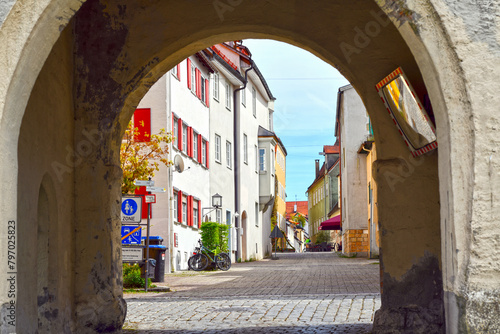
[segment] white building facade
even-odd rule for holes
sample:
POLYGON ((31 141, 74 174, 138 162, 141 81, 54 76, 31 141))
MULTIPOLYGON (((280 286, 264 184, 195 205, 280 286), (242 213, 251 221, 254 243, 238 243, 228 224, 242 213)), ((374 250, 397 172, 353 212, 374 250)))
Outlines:
MULTIPOLYGON (((367 191, 366 158, 358 153, 359 148, 362 143, 369 139, 370 135, 369 126, 369 118, 363 103, 356 90, 350 85, 339 88, 339 98, 337 113, 338 123, 336 129, 336 136, 340 138, 341 158, 340 174, 341 176, 341 199, 342 235, 343 252, 345 252, 350 240, 347 240, 348 236, 362 237, 358 234, 368 234, 367 191)), ((359 254, 365 256, 368 254, 359 254)))
POLYGON ((274 182, 275 144, 259 139, 259 128, 272 129, 274 99, 263 77, 251 60, 249 51, 240 44, 231 42, 222 44, 203 50, 181 62, 155 84, 139 104, 138 109, 150 109, 152 133, 156 133, 162 128, 173 132, 174 140, 170 145, 170 161, 181 161, 185 168, 181 173, 174 168, 161 167, 154 177, 155 185, 167 188, 167 194, 157 194, 157 202, 152 206, 151 235, 157 235, 164 239, 168 254, 166 268, 171 271, 188 269, 187 262, 200 238, 199 228, 203 221, 215 221, 230 225, 229 251, 233 261, 255 259, 261 259, 271 251, 270 238, 270 221, 274 196, 274 182), (211 206, 211 197, 216 194, 222 195, 222 206, 215 211, 211 206))

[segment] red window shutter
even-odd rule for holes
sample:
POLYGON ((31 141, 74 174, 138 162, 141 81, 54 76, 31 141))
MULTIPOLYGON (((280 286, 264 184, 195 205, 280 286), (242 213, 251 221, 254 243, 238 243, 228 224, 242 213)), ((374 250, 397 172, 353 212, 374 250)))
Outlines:
POLYGON ((177 196, 178 196, 177 205, 178 203, 177 213, 177 217, 178 217, 177 221, 180 223, 182 223, 183 218, 182 203, 182 191, 178 191, 177 196))
POLYGON ((201 99, 201 74, 199 70, 200 69, 196 69, 195 71, 196 75, 196 94, 199 99, 201 99))
MULTIPOLYGON (((136 188, 135 193, 137 195, 141 195, 142 201, 142 211, 141 218, 143 219, 147 219, 148 217, 147 212, 148 214, 148 209, 147 205, 148 205, 145 201, 145 196, 143 195, 147 194, 146 187, 147 186, 143 186, 136 188)), ((152 211, 151 213, 151 218, 152 216, 152 211)))
POLYGON ((198 203, 198 228, 201 227, 202 209, 201 205, 201 201, 197 201, 198 203))
POLYGON ((209 143, 207 140, 206 145, 206 167, 209 168, 209 143))
POLYGON ((190 157, 193 158, 194 152, 194 147, 193 149, 194 143, 194 133, 193 128, 190 128, 190 157))
POLYGON ((191 81, 191 61, 188 57, 187 62, 187 85, 190 90, 191 88, 193 83, 191 81))
POLYGON ((187 210, 188 218, 188 226, 193 226, 193 217, 192 213, 193 209, 193 198, 192 196, 188 196, 187 201, 188 206, 187 210))
POLYGON ((183 127, 182 129, 183 124, 182 119, 179 118, 178 121, 178 149, 182 151, 183 148, 182 145, 183 127))
POLYGON ((209 80, 207 79, 205 79, 205 103, 208 108, 209 106, 209 99, 210 101, 209 96, 210 91, 209 88, 209 80))
POLYGON ((198 134, 198 162, 201 163, 202 163, 202 138, 201 134, 198 134))
POLYGON ((189 152, 191 145, 191 135, 190 137, 191 131, 191 127, 189 126, 188 125, 186 133, 188 137, 186 139, 186 146, 187 144, 186 150, 186 154, 187 152, 188 156, 190 156, 190 152, 189 152))
POLYGON ((134 140, 138 142, 149 142, 151 133, 151 108, 144 108, 142 109, 137 109, 134 113, 134 128, 138 128, 138 134, 134 136, 134 140))
POLYGON ((180 69, 180 64, 178 64, 176 65, 177 69, 177 77, 179 81, 181 80, 180 69))

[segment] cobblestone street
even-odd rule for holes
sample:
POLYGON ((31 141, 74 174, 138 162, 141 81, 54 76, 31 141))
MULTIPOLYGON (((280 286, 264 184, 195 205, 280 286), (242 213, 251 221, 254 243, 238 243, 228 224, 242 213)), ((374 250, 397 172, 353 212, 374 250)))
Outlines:
POLYGON ((128 308, 124 333, 300 333, 369 333, 375 312, 380 306, 378 260, 372 260, 353 258, 340 258, 334 253, 305 253, 301 254, 278 254, 279 259, 236 264, 227 272, 218 271, 197 273, 192 271, 168 274, 163 285, 169 286, 173 291, 168 293, 126 294, 128 308))

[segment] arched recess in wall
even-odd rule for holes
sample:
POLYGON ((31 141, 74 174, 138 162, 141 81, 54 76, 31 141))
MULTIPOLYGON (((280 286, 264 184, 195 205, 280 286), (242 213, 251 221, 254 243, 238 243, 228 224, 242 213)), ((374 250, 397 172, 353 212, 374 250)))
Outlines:
POLYGON ((247 252, 248 254, 247 245, 247 232, 248 216, 246 211, 243 211, 241 215, 241 230, 240 230, 242 234, 241 239, 241 260, 243 261, 247 259, 247 252))

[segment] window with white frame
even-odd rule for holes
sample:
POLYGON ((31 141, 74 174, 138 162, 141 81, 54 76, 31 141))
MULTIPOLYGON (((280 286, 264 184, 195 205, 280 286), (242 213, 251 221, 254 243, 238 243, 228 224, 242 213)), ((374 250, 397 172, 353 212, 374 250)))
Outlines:
POLYGON ((205 167, 207 163, 207 149, 206 151, 207 146, 207 142, 204 140, 202 140, 202 163, 205 167))
POLYGON ((257 96, 256 89, 254 88, 252 88, 252 106, 253 116, 256 117, 257 103, 257 96))
POLYGON ((174 147, 178 148, 178 140, 179 136, 178 125, 178 118, 176 117, 174 117, 173 126, 173 135, 176 139, 173 145, 174 147))
POLYGON ((243 159, 245 164, 248 164, 248 139, 246 134, 243 134, 243 159))
POLYGON ((216 134, 215 137, 215 161, 220 163, 221 161, 221 138, 220 136, 216 134))
POLYGON ((187 222, 187 197, 183 195, 182 198, 182 222, 186 224, 187 222))
POLYGON ((213 76, 214 81, 213 86, 213 95, 214 99, 218 101, 219 99, 219 74, 217 73, 216 72, 213 76))
POLYGON ((195 160, 198 159, 198 133, 197 133, 193 131, 193 156, 195 160))
POLYGON ((184 124, 182 126, 182 150, 183 152, 187 152, 187 135, 188 131, 187 126, 188 125, 184 124))
POLYGON ((246 88, 244 88, 240 91, 241 93, 241 102, 243 106, 246 106, 246 88))
POLYGON ((266 152, 265 148, 260 148, 259 151, 259 171, 264 172, 266 170, 265 165, 266 161, 265 156, 266 152))
POLYGON ((178 220, 178 195, 177 191, 174 191, 173 200, 173 219, 176 223, 178 220))
POLYGON ((232 168, 232 147, 231 142, 227 141, 226 142, 226 164, 228 168, 232 168))
POLYGON ((193 200, 193 226, 196 227, 200 227, 198 226, 199 218, 199 201, 197 200, 193 200))
POLYGON ((201 96, 201 100, 204 104, 207 101, 206 98, 205 79, 202 75, 201 78, 201 82, 200 87, 201 91, 199 96, 201 96))
POLYGON ((216 211, 216 221, 217 223, 221 223, 222 221, 221 215, 222 215, 221 209, 217 208, 216 211))
POLYGON ((230 85, 227 81, 225 84, 225 107, 230 110, 231 110, 231 92, 230 85))
POLYGON ((171 71, 172 74, 177 78, 178 78, 178 67, 177 65, 173 67, 171 71))
POLYGON ((274 150, 271 150, 271 173, 274 174, 275 172, 275 159, 274 150))
POLYGON ((190 72, 191 78, 191 91, 195 93, 196 93, 197 86, 196 82, 196 68, 194 64, 192 62, 191 64, 191 74, 190 72))

